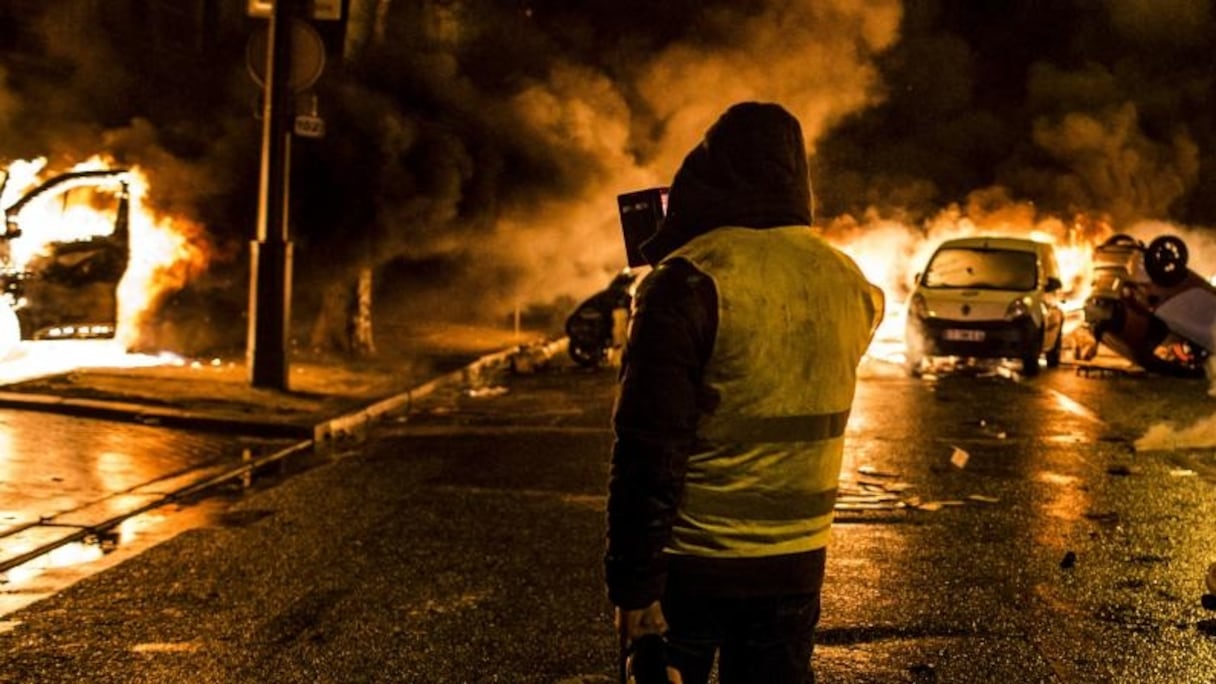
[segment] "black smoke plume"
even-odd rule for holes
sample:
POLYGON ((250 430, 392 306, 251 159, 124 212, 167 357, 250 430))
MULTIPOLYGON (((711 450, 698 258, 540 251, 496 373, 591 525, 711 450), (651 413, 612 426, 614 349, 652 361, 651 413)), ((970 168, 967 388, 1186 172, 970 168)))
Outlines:
MULTIPOLYGON (((315 90, 317 112, 327 120, 326 138, 295 141, 292 229, 296 248, 297 323, 321 301, 325 285, 369 266, 377 272, 377 310, 404 323, 423 315, 498 319, 514 307, 582 296, 600 287, 625 263, 614 204, 617 193, 668 182, 679 160, 726 105, 743 100, 780 101, 801 119, 808 143, 820 227, 858 239, 893 226, 916 238, 944 219, 1050 221, 1131 230, 1146 223, 1200 229, 1216 220, 1211 55, 1216 37, 1209 2, 970 0, 676 0, 671 2, 522 0, 350 0, 347 32, 315 90)), ((244 1, 61 0, 54 18, 37 3, 15 2, 0 12, 4 50, 0 57, 0 158, 89 156, 103 140, 152 171, 154 202, 205 224, 218 255, 209 272, 167 303, 166 318, 185 322, 199 306, 229 318, 243 313, 247 242, 253 235, 260 128, 256 88, 245 73, 244 43, 258 21, 244 16, 244 1)))

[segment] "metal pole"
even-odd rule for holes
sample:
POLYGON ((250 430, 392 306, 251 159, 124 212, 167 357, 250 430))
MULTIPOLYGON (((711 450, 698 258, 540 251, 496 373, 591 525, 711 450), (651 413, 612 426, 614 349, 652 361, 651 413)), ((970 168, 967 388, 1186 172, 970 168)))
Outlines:
POLYGON ((291 23, 298 0, 274 0, 269 23, 269 35, 263 95, 263 133, 259 188, 259 204, 256 240, 252 242, 247 361, 252 386, 284 390, 288 389, 288 345, 290 327, 291 244, 288 239, 292 95, 289 82, 291 47, 291 23))

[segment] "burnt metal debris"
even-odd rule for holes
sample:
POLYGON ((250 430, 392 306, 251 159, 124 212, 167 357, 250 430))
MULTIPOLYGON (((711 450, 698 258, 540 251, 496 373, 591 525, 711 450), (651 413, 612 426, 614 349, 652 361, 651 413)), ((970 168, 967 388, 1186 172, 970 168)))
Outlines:
MULTIPOLYGON (((17 320, 21 339, 113 338, 117 322, 117 286, 125 273, 130 259, 130 172, 126 168, 69 172, 55 176, 35 187, 9 206, 0 208, 4 229, 0 237, 0 297, 17 320), (18 263, 13 254, 14 241, 29 235, 30 226, 23 226, 23 212, 36 200, 45 196, 63 195, 78 187, 114 188, 115 205, 112 233, 69 240, 49 241, 46 246, 23 263, 18 263)), ((0 182, 1 192, 8 177, 0 182)))

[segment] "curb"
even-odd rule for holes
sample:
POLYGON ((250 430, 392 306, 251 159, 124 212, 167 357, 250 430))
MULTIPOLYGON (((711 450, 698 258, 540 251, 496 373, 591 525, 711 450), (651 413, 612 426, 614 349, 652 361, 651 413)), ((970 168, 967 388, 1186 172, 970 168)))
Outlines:
POLYGON ((323 447, 344 438, 362 438, 370 425, 389 413, 403 409, 408 411, 415 402, 434 393, 441 388, 454 384, 465 384, 475 386, 485 379, 486 374, 501 370, 522 370, 525 366, 529 369, 542 365, 566 348, 567 338, 562 337, 539 345, 521 345, 482 357, 462 368, 440 376, 406 392, 380 400, 360 410, 324 421, 314 426, 312 437, 314 444, 323 447))
POLYGON ((153 407, 138 403, 65 397, 32 393, 0 392, 0 408, 6 408, 54 413, 70 416, 139 423, 146 425, 189 428, 215 432, 237 432, 243 435, 258 437, 306 438, 313 434, 312 428, 307 425, 232 417, 210 416, 167 407, 153 407))

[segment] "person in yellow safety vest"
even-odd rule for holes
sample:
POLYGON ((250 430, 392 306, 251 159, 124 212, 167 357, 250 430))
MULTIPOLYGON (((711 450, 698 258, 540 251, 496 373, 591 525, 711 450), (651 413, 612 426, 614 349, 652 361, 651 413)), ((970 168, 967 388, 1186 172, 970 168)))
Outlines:
POLYGON ((882 291, 869 283, 851 259, 813 234, 811 189, 804 141, 798 120, 778 104, 746 102, 728 108, 683 161, 671 184, 666 219, 641 250, 654 268, 637 289, 613 417, 614 439, 607 506, 606 582, 624 649, 646 635, 663 634, 668 680, 688 684, 707 682, 716 654, 722 684, 814 681, 810 664, 845 429, 853 399, 858 365, 882 316, 882 291))

